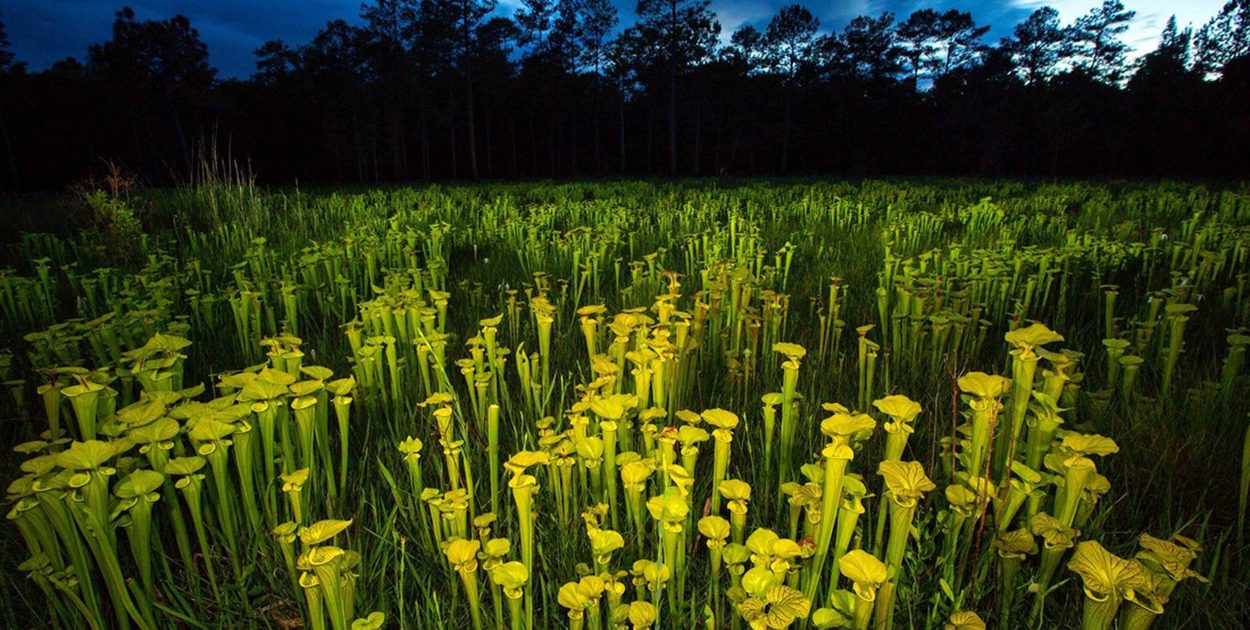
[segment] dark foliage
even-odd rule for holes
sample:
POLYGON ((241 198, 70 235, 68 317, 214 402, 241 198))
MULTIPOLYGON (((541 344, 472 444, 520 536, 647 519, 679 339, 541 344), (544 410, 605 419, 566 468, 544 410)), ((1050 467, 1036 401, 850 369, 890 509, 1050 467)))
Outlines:
POLYGON ((1064 26, 1053 9, 1038 9, 995 46, 983 41, 988 28, 965 12, 922 9, 903 19, 887 14, 855 18, 841 32, 823 33, 818 19, 802 5, 786 6, 762 28, 743 27, 722 44, 717 17, 706 0, 642 0, 632 24, 620 31, 615 10, 608 0, 526 0, 511 18, 499 15, 495 0, 372 0, 361 7, 362 26, 334 20, 302 46, 273 40, 256 49, 256 72, 249 80, 217 79, 205 45, 187 17, 139 21, 128 7, 117 12, 111 40, 91 47, 84 63, 69 58, 41 72, 30 72, 11 52, 0 24, 0 180, 9 189, 57 188, 120 164, 152 184, 193 182, 201 160, 228 157, 267 182, 367 182, 433 179, 748 174, 1242 177, 1250 169, 1250 0, 1233 0, 1195 33, 1169 22, 1156 49, 1130 64, 1121 36, 1134 12, 1111 0, 1064 26))

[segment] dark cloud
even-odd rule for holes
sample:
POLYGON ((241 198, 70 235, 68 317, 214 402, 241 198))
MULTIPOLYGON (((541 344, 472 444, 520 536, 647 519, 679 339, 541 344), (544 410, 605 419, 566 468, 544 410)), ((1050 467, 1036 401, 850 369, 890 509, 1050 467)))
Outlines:
MULTIPOLYGON (((189 17, 209 47, 211 63, 219 69, 220 77, 246 77, 254 71, 253 50, 266 40, 278 38, 293 44, 306 42, 327 22, 338 18, 358 23, 360 0, 132 0, 127 4, 135 9, 138 19, 161 19, 180 13, 189 17)), ((113 15, 127 0, 6 0, 0 11, 0 19, 5 22, 14 51, 36 71, 68 56, 84 58, 89 44, 108 40, 113 15)), ((1011 32, 1012 26, 1026 17, 1037 1, 953 0, 942 2, 919 0, 821 0, 804 2, 822 21, 822 31, 840 30, 853 16, 891 11, 902 19, 919 7, 954 8, 971 12, 979 23, 993 26, 986 39, 992 43, 1011 32)), ((719 15, 726 38, 732 30, 747 23, 762 28, 778 8, 795 0, 712 0, 712 7, 719 15)), ((614 0, 626 25, 632 20, 637 0, 614 0)), ((509 14, 519 4, 519 0, 501 0, 499 11, 509 14)), ((1140 15, 1158 18, 1149 11, 1139 11, 1140 15)), ((1152 5, 1144 1, 1127 3, 1152 5)))

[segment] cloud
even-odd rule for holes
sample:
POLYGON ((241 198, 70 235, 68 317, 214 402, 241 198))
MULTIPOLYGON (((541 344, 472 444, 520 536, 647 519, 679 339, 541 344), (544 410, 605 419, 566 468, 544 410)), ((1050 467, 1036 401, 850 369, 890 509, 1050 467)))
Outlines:
POLYGON ((714 0, 711 7, 716 13, 722 28, 722 37, 727 38, 734 30, 744 25, 764 26, 783 4, 777 3, 768 3, 749 0, 714 0))
MULTIPOLYGON (((1188 25, 1198 28, 1220 11, 1226 0, 1187 0, 1183 2, 1173 2, 1166 0, 1123 0, 1126 8, 1137 12, 1123 40, 1133 49, 1128 56, 1133 59, 1154 50, 1167 20, 1174 14, 1177 18, 1178 24, 1183 28, 1188 25)), ((1101 0, 1012 0, 1012 4, 1029 12, 1045 6, 1056 8, 1063 23, 1069 23, 1101 4, 1101 0)))

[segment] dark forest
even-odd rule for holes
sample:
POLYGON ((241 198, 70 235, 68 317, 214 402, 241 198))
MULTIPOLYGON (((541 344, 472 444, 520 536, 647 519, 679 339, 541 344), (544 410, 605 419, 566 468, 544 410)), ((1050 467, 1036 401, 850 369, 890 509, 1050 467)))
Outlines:
POLYGON ((627 29, 608 0, 528 0, 512 17, 501 16, 493 0, 377 0, 361 6, 362 26, 332 20, 310 42, 269 41, 256 50, 256 73, 246 80, 218 78, 194 24, 185 17, 141 21, 129 7, 117 11, 110 40, 92 45, 83 59, 70 58, 33 73, 11 52, 0 25, 0 181, 11 190, 59 188, 110 168, 121 168, 152 184, 192 183, 207 163, 232 163, 265 184, 622 176, 793 175, 954 175, 1056 177, 1240 177, 1250 170, 1250 0, 1233 0, 1197 31, 1168 23, 1154 50, 1130 62, 1122 36, 1134 12, 1117 0, 1110 0, 1066 25, 1051 8, 1040 8, 997 43, 985 41, 988 28, 966 12, 925 9, 906 15, 861 16, 832 34, 802 5, 785 6, 763 28, 743 27, 726 38, 707 0, 641 0, 627 29))

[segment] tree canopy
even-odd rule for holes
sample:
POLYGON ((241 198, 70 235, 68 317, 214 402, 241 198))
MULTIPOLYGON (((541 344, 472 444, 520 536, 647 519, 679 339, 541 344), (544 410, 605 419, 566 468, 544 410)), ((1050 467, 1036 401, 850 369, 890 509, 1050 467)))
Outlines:
POLYGON ((152 182, 185 182, 200 175, 197 164, 214 156, 246 164, 265 181, 394 181, 466 178, 747 174, 937 174, 1075 176, 1237 176, 1247 172, 1250 0, 1230 0, 1207 23, 1191 27, 1169 20, 1154 49, 1132 59, 1124 35, 1135 12, 1119 0, 1107 0, 1066 25, 1052 7, 1037 8, 997 43, 986 41, 990 26, 957 9, 857 16, 844 25, 822 23, 809 5, 784 5, 770 18, 725 34, 709 0, 639 0, 634 16, 619 16, 611 0, 525 0, 513 11, 492 0, 366 0, 356 21, 333 20, 307 42, 268 40, 255 49, 256 72, 247 79, 219 78, 198 31, 187 17, 141 18, 129 7, 116 12, 109 40, 91 46, 81 63, 71 58, 34 73, 12 52, 0 22, 0 155, 6 188, 56 187, 90 175, 104 163, 119 164, 152 182))

